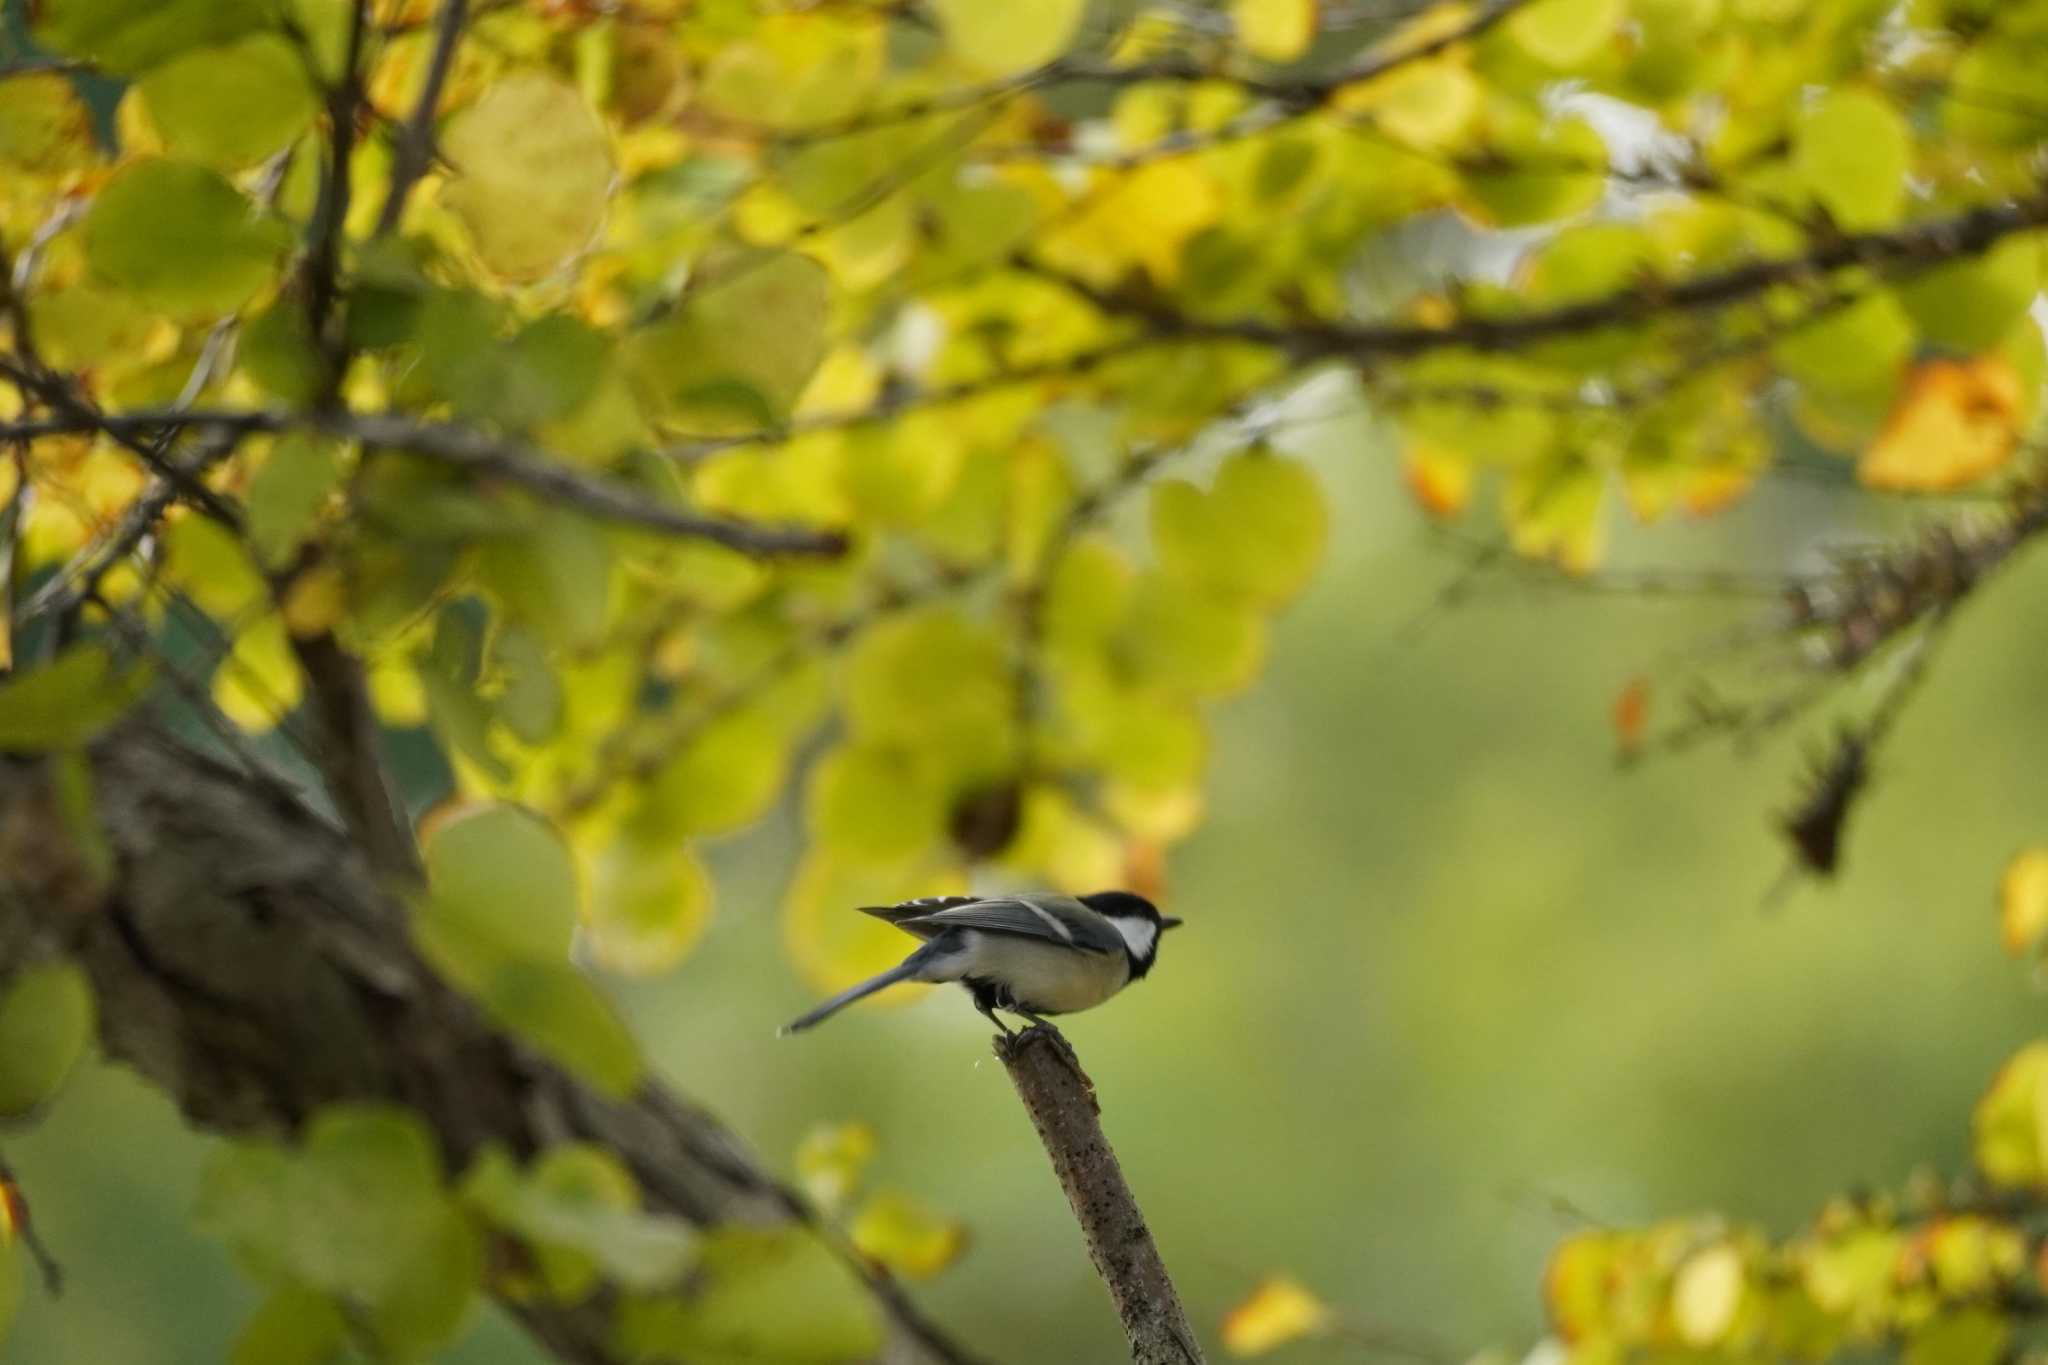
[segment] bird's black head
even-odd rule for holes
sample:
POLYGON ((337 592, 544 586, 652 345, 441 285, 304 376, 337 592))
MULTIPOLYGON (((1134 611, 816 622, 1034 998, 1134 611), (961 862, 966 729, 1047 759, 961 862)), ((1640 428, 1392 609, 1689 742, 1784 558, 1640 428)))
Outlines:
POLYGON ((1141 977, 1147 973, 1157 956, 1159 935, 1164 931, 1183 923, 1177 917, 1163 916, 1149 900, 1134 893, 1113 890, 1088 894, 1078 898, 1087 906, 1108 918, 1125 940, 1133 978, 1141 977))

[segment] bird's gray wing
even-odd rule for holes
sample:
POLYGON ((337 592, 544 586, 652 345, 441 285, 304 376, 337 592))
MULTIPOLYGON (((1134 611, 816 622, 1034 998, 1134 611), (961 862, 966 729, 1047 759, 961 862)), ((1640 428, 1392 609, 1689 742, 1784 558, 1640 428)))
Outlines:
POLYGON ((952 895, 919 898, 887 906, 858 906, 861 912, 887 921, 922 939, 928 940, 945 931, 945 925, 928 926, 923 921, 938 911, 977 904, 982 898, 969 895, 952 895))
POLYGON ((1121 954, 1125 949, 1122 937, 1099 915, 1069 897, 1057 895, 1022 895, 1010 897, 976 899, 895 921, 900 926, 927 937, 950 928, 972 928, 1044 940, 1086 951, 1121 954))

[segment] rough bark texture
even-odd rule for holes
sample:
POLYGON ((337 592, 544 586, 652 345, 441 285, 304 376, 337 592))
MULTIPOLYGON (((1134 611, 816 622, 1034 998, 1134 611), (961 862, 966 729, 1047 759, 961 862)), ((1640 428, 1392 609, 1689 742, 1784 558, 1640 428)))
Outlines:
MULTIPOLYGON (((112 880, 101 885, 75 850, 43 764, 0 757, 0 982, 27 964, 64 954, 84 966, 98 994, 102 1049, 166 1091, 195 1125, 227 1133, 291 1133, 318 1107, 345 1100, 388 1100, 414 1107, 438 1133, 455 1169, 491 1142, 525 1156, 564 1139, 602 1143, 629 1166, 649 1207, 699 1223, 815 1221, 802 1199, 767 1175, 716 1119, 652 1083, 628 1102, 612 1101, 500 1033, 413 952, 400 904, 384 891, 343 835, 309 817, 290 799, 137 728, 104 739, 90 756, 98 812, 115 855, 112 880)), ((565 1360, 609 1362, 609 1321, 600 1307, 552 1310, 526 1305, 514 1309, 535 1336, 565 1360)), ((846 1252, 896 1326, 890 1359, 962 1362, 969 1358, 920 1318, 893 1283, 846 1252)))
POLYGON ((1108 1287, 1137 1365, 1201 1365, 1203 1355, 1148 1227, 1102 1129, 1094 1089, 1065 1037, 1047 1026, 1036 1026, 1012 1037, 997 1038, 995 1047, 1052 1161, 1053 1169, 1082 1229, 1092 1261, 1108 1287))

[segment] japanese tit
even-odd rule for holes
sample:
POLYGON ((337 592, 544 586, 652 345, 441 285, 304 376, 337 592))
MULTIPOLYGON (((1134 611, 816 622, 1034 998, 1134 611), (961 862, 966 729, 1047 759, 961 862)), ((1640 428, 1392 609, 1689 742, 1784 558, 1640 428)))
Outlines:
POLYGON ((998 1008, 1041 1024, 1041 1016, 1075 1012, 1099 1005, 1150 970, 1156 959, 1160 934, 1183 921, 1162 915, 1149 900, 1127 891, 1105 891, 1077 897, 1042 892, 1003 897, 943 896, 861 909, 925 941, 898 966, 836 995, 782 1028, 784 1035, 809 1028, 856 1001, 900 982, 959 982, 971 993, 976 1008, 1007 1034, 994 1012, 998 1008))

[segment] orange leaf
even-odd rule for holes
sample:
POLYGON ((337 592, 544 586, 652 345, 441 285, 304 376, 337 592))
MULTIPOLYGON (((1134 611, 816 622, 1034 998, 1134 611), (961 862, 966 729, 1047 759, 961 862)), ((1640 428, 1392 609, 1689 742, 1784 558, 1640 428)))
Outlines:
POLYGON ((1650 687, 1647 678, 1639 676, 1629 680, 1617 697, 1613 707, 1612 720, 1623 757, 1632 757, 1639 752, 1647 725, 1650 695, 1650 687))
POLYGON ((1402 452, 1402 474, 1411 492, 1430 514, 1440 519, 1449 519, 1461 514, 1470 500, 1474 478, 1472 464, 1461 454, 1418 439, 1409 443, 1402 452))
POLYGON ((2001 467, 2017 447, 2024 406, 2021 380, 2014 366, 2001 355, 1984 355, 1968 361, 1929 360, 1916 367, 1888 414, 1883 429, 1859 459, 1858 476, 1869 487, 1889 491, 1936 492, 1966 486, 2001 467))

